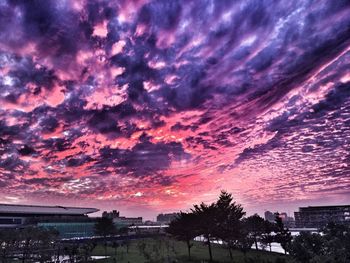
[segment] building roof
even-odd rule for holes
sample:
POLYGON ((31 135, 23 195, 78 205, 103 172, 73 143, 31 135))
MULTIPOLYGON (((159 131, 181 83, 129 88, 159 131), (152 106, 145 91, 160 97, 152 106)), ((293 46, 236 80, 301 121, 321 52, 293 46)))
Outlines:
POLYGON ((346 209, 350 209, 350 205, 331 205, 329 206, 313 206, 303 207, 299 207, 299 211, 304 211, 317 210, 315 211, 324 210, 333 210, 346 209))
POLYGON ((0 204, 0 214, 7 214, 11 213, 20 214, 37 214, 48 215, 46 214, 55 215, 82 215, 92 213, 99 211, 99 209, 93 208, 70 207, 56 206, 48 206, 28 205, 24 205, 4 204, 0 204))

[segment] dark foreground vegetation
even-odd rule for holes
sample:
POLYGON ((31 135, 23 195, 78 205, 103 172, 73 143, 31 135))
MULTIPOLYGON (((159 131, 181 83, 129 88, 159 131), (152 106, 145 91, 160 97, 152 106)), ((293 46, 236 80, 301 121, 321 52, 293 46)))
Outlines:
MULTIPOLYGON (((62 262, 62 258, 66 262, 93 262, 146 263, 201 262, 209 262, 206 246, 201 242, 192 242, 192 258, 188 259, 187 252, 187 248, 185 243, 174 239, 168 236, 162 235, 152 238, 143 238, 132 240, 129 239, 104 242, 103 240, 87 242, 63 242, 57 239, 57 234, 53 231, 48 231, 35 228, 27 228, 15 230, 5 230, 0 233, 2 246, 0 260, 5 263, 20 262, 62 262), (95 256, 105 257, 107 258, 96 259, 95 256)), ((216 244, 212 244, 212 252, 215 257, 215 262, 252 262, 263 263, 288 262, 288 257, 274 253, 252 250, 246 253, 236 250, 231 251, 236 261, 232 261, 227 251, 223 246, 216 244)))
POLYGON ((277 214, 275 223, 271 223, 256 215, 246 217, 241 205, 234 202, 232 196, 226 192, 222 192, 218 200, 211 204, 194 205, 190 212, 180 212, 175 220, 170 223, 167 233, 152 234, 152 238, 137 234, 131 236, 127 228, 116 229, 111 219, 103 218, 97 220, 95 227, 95 233, 99 238, 80 240, 60 240, 58 231, 43 229, 36 227, 27 227, 16 229, 0 229, 0 259, 2 263, 23 262, 91 262, 156 263, 194 262, 267 263, 299 262, 304 263, 350 263, 350 230, 349 226, 330 223, 318 233, 302 233, 294 239, 277 214), (278 243, 283 247, 286 255, 271 252, 271 246, 273 242, 278 243), (194 237, 203 237, 205 242, 194 241, 194 237), (106 258, 95 258, 101 256, 106 258))
POLYGON ((280 243, 286 254, 292 240, 292 237, 287 228, 285 228, 280 217, 276 213, 276 222, 272 223, 265 220, 256 214, 249 217, 245 217, 245 213, 242 206, 233 201, 232 195, 224 191, 222 191, 217 201, 211 204, 205 204, 195 205, 191 211, 187 213, 181 212, 175 220, 171 222, 168 231, 174 238, 184 241, 187 245, 188 254, 188 258, 191 259, 191 249, 193 244, 192 240, 198 236, 204 236, 208 250, 209 260, 212 262, 214 258, 212 250, 212 243, 215 241, 221 241, 227 249, 231 260, 234 260, 233 250, 239 250, 243 253, 247 253, 254 244, 256 250, 259 250, 258 242, 264 247, 268 247, 271 252, 271 244, 274 242, 280 243))
POLYGON ((323 234, 316 233, 312 234, 307 232, 293 238, 288 229, 284 225, 281 218, 276 213, 276 219, 274 223, 265 220, 256 214, 249 217, 245 217, 245 213, 241 205, 233 201, 232 195, 224 191, 222 191, 217 201, 208 205, 203 203, 196 205, 187 213, 181 212, 175 220, 171 222, 168 231, 173 237, 186 243, 188 254, 188 259, 191 259, 191 253, 194 237, 204 236, 208 250, 208 257, 210 262, 214 262, 215 257, 212 248, 213 241, 220 241, 227 250, 232 263, 237 261, 232 250, 238 250, 245 254, 250 250, 253 245, 258 252, 259 246, 271 251, 271 246, 272 242, 279 243, 284 250, 286 255, 288 253, 296 262, 309 263, 350 263, 350 230, 349 226, 330 223, 319 231, 323 234))

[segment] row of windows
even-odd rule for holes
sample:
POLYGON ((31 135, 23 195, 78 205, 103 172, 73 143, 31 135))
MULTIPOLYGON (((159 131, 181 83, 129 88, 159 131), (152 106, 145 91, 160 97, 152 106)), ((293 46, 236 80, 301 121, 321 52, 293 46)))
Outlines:
POLYGON ((0 218, 0 225, 15 225, 23 223, 21 222, 23 221, 19 218, 0 218))

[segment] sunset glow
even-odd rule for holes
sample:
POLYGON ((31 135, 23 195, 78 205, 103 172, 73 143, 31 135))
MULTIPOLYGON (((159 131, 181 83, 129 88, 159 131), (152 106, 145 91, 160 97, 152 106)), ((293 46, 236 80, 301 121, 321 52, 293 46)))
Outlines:
POLYGON ((199 1, 177 0, 22 1, 2 0, 0 8, 0 203, 94 206, 102 210, 117 209, 126 215, 142 215, 152 219, 157 213, 185 210, 195 203, 214 201, 222 188, 228 191, 251 212, 262 212, 266 209, 293 211, 300 205, 350 203, 350 1, 224 1, 203 0, 199 1))

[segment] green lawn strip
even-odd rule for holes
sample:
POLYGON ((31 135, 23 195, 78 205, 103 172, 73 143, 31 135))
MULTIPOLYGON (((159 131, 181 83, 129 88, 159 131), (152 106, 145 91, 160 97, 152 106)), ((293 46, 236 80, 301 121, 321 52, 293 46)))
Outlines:
MULTIPOLYGON (((126 252, 126 246, 118 246, 116 262, 121 263, 144 263, 153 262, 162 263, 166 262, 191 263, 199 263, 204 261, 208 262, 208 250, 206 245, 201 242, 194 242, 194 245, 191 250, 191 260, 188 259, 187 248, 184 242, 180 242, 172 239, 164 238, 159 238, 155 239, 145 239, 132 241, 129 248, 129 253, 126 252)), ((284 262, 289 263, 293 262, 289 257, 276 253, 265 251, 260 251, 250 250, 245 256, 241 251, 235 250, 233 252, 233 260, 230 259, 229 252, 223 245, 213 244, 213 254, 214 262, 221 263, 260 263, 267 263, 284 262), (284 258, 287 261, 283 261, 284 258)), ((98 260, 98 262, 110 263, 114 262, 115 252, 114 248, 108 246, 107 251, 107 255, 111 257, 108 259, 98 260)), ((105 251, 104 246, 100 245, 93 250, 92 255, 105 255, 105 251)))

